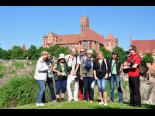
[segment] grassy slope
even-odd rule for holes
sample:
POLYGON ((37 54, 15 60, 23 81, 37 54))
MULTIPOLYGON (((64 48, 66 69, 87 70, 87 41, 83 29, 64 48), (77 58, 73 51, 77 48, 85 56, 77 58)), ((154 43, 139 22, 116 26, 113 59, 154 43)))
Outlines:
POLYGON ((35 103, 31 104, 29 104, 21 106, 16 107, 15 109, 154 109, 155 107, 155 106, 147 105, 142 105, 142 107, 132 107, 125 103, 121 104, 117 103, 118 102, 113 103, 109 102, 108 105, 109 106, 100 105, 99 106, 98 101, 94 101, 94 103, 85 102, 83 101, 76 102, 72 101, 74 102, 70 102, 64 101, 66 102, 56 103, 52 103, 50 102, 46 103, 44 107, 37 107, 36 108, 35 103))

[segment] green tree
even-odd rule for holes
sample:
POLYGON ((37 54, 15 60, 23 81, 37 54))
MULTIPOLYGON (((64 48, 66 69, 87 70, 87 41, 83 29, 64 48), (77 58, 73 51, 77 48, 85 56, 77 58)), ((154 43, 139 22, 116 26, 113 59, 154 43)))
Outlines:
POLYGON ((153 63, 154 61, 154 59, 152 53, 147 53, 142 59, 143 62, 149 63, 153 63))
POLYGON ((105 48, 104 46, 100 46, 100 51, 102 51, 104 55, 104 56, 106 59, 110 59, 112 55, 110 51, 106 49, 105 48))
POLYGON ((37 51, 38 53, 37 47, 35 45, 31 45, 29 49, 26 54, 29 59, 37 59, 39 57, 37 51))
POLYGON ((126 53, 123 48, 116 46, 117 47, 113 48, 114 49, 112 50, 117 52, 119 61, 122 63, 126 60, 126 53))
POLYGON ((91 49, 93 50, 93 56, 92 56, 95 60, 97 56, 97 51, 95 49, 91 49))
POLYGON ((16 58, 17 59, 21 59, 22 58, 22 54, 23 52, 20 46, 13 46, 11 52, 11 57, 12 59, 16 58))
POLYGON ((11 58, 10 57, 10 55, 7 50, 5 50, 1 48, 0 49, 0 58, 7 59, 11 58))
POLYGON ((46 50, 52 55, 50 56, 54 56, 58 57, 60 53, 64 53, 66 56, 69 52, 69 48, 60 46, 59 45, 55 45, 53 46, 52 46, 48 49, 46 50))

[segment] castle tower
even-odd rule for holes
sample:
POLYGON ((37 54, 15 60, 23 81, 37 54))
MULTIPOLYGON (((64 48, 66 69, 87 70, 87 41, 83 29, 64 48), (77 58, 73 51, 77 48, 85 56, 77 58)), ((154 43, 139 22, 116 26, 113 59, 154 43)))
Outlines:
POLYGON ((109 50, 110 51, 112 51, 114 47, 116 47, 118 43, 117 39, 113 37, 115 36, 112 35, 112 33, 110 33, 107 38, 106 40, 105 38, 105 45, 104 43, 105 48, 109 50))
POLYGON ((80 27, 81 25, 81 33, 85 32, 86 29, 89 28, 89 18, 85 16, 82 16, 80 20, 80 25, 81 23, 80 27))
POLYGON ((22 46, 22 51, 26 51, 26 47, 24 43, 22 46))
POLYGON ((55 33, 51 32, 49 32, 46 37, 46 35, 43 36, 43 47, 49 47, 56 44, 57 42, 57 35, 55 33))

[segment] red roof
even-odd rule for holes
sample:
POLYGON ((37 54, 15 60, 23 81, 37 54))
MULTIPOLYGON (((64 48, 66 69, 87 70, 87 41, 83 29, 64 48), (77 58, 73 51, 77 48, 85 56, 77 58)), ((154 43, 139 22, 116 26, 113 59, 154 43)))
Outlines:
POLYGON ((146 51, 153 52, 155 49, 155 40, 132 40, 131 42, 133 46, 134 44, 137 48, 137 52, 139 53, 141 51, 144 53, 148 52, 146 51))
POLYGON ((79 34, 73 34, 69 35, 60 35, 56 37, 58 37, 57 42, 57 44, 74 44, 79 43, 79 41, 81 37, 81 35, 79 34))
POLYGON ((78 34, 64 35, 60 35, 56 37, 58 37, 57 42, 57 44, 77 44, 80 42, 78 41, 85 40, 90 40, 97 41, 101 44, 103 44, 104 38, 100 35, 91 29, 89 27, 84 33, 78 34))
POLYGON ((101 44, 105 43, 104 42, 104 38, 103 37, 93 30, 89 28, 88 31, 88 38, 92 38, 90 39, 97 41, 101 44))
POLYGON ((101 44, 103 44, 104 40, 104 38, 96 32, 93 30, 89 28, 87 28, 85 32, 81 34, 81 40, 90 40, 97 41, 101 44))

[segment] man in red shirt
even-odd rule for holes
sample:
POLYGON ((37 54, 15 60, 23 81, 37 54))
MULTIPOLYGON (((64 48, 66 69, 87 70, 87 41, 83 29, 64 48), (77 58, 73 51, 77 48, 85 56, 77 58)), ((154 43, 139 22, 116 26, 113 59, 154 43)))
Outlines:
POLYGON ((132 45, 131 45, 129 49, 129 51, 131 54, 129 58, 128 57, 127 61, 130 66, 128 74, 129 76, 129 82, 130 98, 130 105, 135 106, 141 106, 141 102, 140 87, 140 70, 139 65, 140 67, 141 58, 136 52, 136 47, 132 45))

